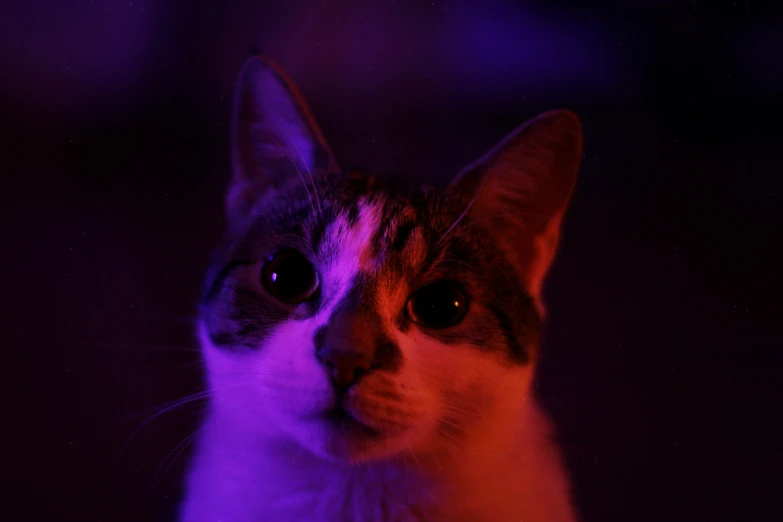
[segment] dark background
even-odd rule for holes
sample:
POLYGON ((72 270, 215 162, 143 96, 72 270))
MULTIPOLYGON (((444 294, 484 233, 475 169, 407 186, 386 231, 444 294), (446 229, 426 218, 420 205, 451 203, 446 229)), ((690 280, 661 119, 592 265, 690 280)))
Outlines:
POLYGON ((228 175, 227 124, 234 81, 251 42, 281 64, 298 83, 340 159, 391 174, 445 180, 528 117, 548 108, 570 107, 582 115, 586 137, 582 173, 547 290, 550 317, 538 391, 559 425, 575 488, 575 499, 584 521, 690 521, 783 520, 781 308, 778 299, 780 221, 783 16, 762 2, 646 1, 355 1, 86 1, 7 1, 0 8, 0 151, 4 266, 0 486, 6 520, 153 521, 172 517, 187 449, 175 459, 178 444, 194 430, 201 402, 174 409, 131 433, 164 403, 202 389, 191 325, 201 277, 222 227, 222 192, 228 175))

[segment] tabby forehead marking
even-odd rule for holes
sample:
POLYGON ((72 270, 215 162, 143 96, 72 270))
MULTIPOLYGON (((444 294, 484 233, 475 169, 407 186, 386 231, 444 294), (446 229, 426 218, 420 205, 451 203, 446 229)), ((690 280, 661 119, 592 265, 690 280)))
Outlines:
POLYGON ((320 269, 322 282, 329 285, 327 296, 316 314, 316 323, 320 324, 325 322, 330 318, 334 311, 350 292, 358 276, 362 273, 370 273, 374 271, 377 261, 373 256, 372 239, 381 223, 382 213, 382 204, 375 202, 370 202, 364 198, 357 203, 358 213, 357 219, 353 220, 346 214, 340 214, 326 229, 317 254, 321 262, 320 269))

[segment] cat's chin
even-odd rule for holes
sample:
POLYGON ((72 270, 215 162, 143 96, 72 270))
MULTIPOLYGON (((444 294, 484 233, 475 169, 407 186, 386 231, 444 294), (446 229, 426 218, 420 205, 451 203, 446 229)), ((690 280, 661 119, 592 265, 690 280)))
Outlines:
POLYGON ((317 456, 329 460, 343 463, 356 464, 377 461, 392 457, 400 451, 400 433, 389 433, 366 424, 357 419, 349 410, 337 406, 308 417, 294 429, 296 439, 306 448, 317 456))

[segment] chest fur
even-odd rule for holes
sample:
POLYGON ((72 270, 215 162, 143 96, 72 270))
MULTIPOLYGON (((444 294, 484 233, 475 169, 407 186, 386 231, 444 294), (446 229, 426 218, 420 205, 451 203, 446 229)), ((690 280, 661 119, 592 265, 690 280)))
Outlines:
MULTIPOLYGON (((401 460, 378 466, 346 468, 284 454, 246 452, 237 446, 213 447, 198 454, 190 473, 187 498, 182 511, 182 522, 260 522, 268 520, 281 521, 398 522, 427 521, 478 522, 482 521, 569 522, 573 520, 565 478, 556 459, 516 461, 507 469, 479 470, 477 480, 465 479, 475 475, 468 470, 438 478, 425 474, 417 465, 401 460)), ((476 468, 478 463, 466 462, 466 466, 476 468)))
POLYGON ((231 458, 228 451, 220 452, 212 449, 197 456, 189 478, 189 493, 183 508, 182 521, 187 522, 259 522, 267 520, 283 521, 357 521, 421 521, 440 520, 438 502, 444 495, 425 479, 420 470, 404 466, 386 466, 345 468, 322 462, 301 461, 290 455, 267 455, 263 457, 237 454, 231 458))

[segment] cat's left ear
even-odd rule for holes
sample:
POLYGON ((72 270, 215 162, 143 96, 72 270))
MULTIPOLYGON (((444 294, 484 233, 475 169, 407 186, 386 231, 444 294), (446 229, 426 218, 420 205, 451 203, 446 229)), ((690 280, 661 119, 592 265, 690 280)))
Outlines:
POLYGON ((481 225, 509 255, 532 296, 538 300, 542 283, 556 251, 561 221, 569 202, 576 181, 582 154, 582 133, 580 121, 574 113, 565 109, 542 114, 519 127, 482 158, 462 172, 449 186, 448 191, 470 206, 465 214, 466 225, 471 222, 481 225))
POLYGON ((235 93, 232 127, 232 139, 233 181, 227 197, 227 209, 230 218, 241 219, 257 199, 272 189, 291 180, 311 183, 311 175, 318 170, 336 168, 336 163, 330 150, 297 88, 277 64, 262 56, 252 56, 246 62, 239 76, 235 93))

